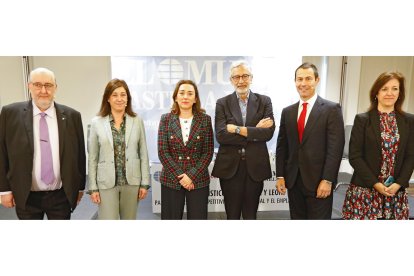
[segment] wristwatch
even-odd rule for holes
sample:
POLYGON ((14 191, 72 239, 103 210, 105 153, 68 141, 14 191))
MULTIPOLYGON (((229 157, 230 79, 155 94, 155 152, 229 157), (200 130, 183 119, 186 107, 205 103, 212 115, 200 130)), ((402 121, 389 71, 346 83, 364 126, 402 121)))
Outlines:
POLYGON ((235 130, 236 135, 237 134, 240 134, 240 128, 238 125, 235 130))

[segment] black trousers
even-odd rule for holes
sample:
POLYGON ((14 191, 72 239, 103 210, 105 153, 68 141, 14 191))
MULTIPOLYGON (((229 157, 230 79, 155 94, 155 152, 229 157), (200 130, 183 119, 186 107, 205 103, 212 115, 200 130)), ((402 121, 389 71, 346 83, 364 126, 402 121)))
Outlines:
POLYGON ((208 216, 208 206, 209 186, 189 191, 183 188, 177 190, 161 185, 161 220, 180 220, 183 218, 184 206, 186 203, 187 211, 187 220, 206 220, 208 216))
POLYGON ((290 215, 292 220, 304 220, 309 219, 316 220, 323 219, 327 220, 331 219, 332 212, 333 196, 333 189, 330 195, 326 198, 316 198, 316 191, 310 191, 304 186, 301 174, 299 172, 297 178, 295 185, 290 189, 288 189, 288 197, 289 201, 290 215))
POLYGON ((263 189, 263 181, 259 182, 252 180, 248 174, 245 160, 240 160, 238 169, 235 175, 229 179, 220 179, 220 184, 224 198, 225 210, 227 215, 227 219, 235 220, 239 220, 241 216, 245 220, 249 219, 251 220, 255 220, 257 216, 257 211, 261 194, 263 189))
POLYGON ((69 220, 71 216, 71 206, 62 187, 61 189, 53 191, 48 191, 30 192, 25 208, 20 208, 16 205, 16 213, 19 219, 24 220, 43 220, 46 213, 48 220, 69 220))

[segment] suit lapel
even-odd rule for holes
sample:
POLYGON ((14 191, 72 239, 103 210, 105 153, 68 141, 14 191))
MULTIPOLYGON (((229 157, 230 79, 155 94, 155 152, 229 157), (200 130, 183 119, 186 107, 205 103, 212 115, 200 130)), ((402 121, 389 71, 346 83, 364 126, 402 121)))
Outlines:
POLYGON ((234 92, 231 96, 230 101, 230 105, 229 109, 232 114, 232 115, 235 120, 235 124, 241 126, 243 126, 243 122, 242 115, 240 108, 239 101, 237 97, 236 92, 234 92))
POLYGON ((134 117, 130 117, 127 113, 125 122, 126 126, 125 135, 125 144, 128 145, 128 143, 130 136, 132 132, 133 127, 135 118, 134 117))
POLYGON ((322 100, 318 95, 317 98, 313 107, 310 113, 304 129, 302 141, 302 143, 304 143, 308 137, 309 137, 314 125, 317 121, 319 117, 322 112, 322 109, 324 104, 322 100))
POLYGON ((382 146, 381 140, 380 121, 379 117, 378 112, 377 110, 371 110, 369 114, 370 118, 371 126, 371 130, 372 130, 375 137, 376 142, 377 140, 377 145, 380 150, 382 146))
POLYGON ((184 146, 182 134, 181 126, 180 124, 178 115, 174 114, 171 114, 170 127, 173 133, 175 133, 176 136, 180 142, 182 146, 184 146))
POLYGON ((403 156, 407 143, 408 135, 409 135, 407 131, 408 131, 408 125, 404 117, 402 116, 398 113, 396 113, 396 115, 398 131, 400 138, 399 144, 399 148, 397 152, 396 159, 396 165, 398 161, 399 163, 400 156, 403 156))
POLYGON ((103 121, 103 126, 108 139, 113 150, 113 138, 111 126, 110 120, 110 116, 109 115, 105 117, 103 121))
POLYGON ((29 140, 29 144, 31 148, 31 151, 34 152, 34 148, 33 125, 33 110, 32 101, 28 101, 28 105, 23 110, 23 115, 22 113, 23 119, 23 120, 27 135, 29 140))
POLYGON ((296 137, 297 142, 299 145, 299 137, 297 125, 297 118, 298 114, 299 102, 294 105, 293 105, 288 114, 286 125, 289 126, 294 126, 292 129, 293 133, 288 133, 292 136, 290 137, 296 137))
POLYGON ((250 126, 250 124, 253 120, 257 114, 257 110, 259 110, 258 104, 257 97, 254 93, 250 91, 249 99, 248 102, 247 107, 246 122, 245 126, 250 126))
POLYGON ((60 160, 62 160, 63 153, 64 147, 64 142, 66 138, 66 134, 67 118, 65 112, 61 106, 55 102, 55 106, 57 119, 58 130, 59 140, 59 152, 60 160))
POLYGON ((199 139, 200 138, 198 134, 202 123, 202 118, 200 114, 195 114, 192 121, 189 138, 187 144, 184 146, 191 147, 191 145, 195 139, 199 139))

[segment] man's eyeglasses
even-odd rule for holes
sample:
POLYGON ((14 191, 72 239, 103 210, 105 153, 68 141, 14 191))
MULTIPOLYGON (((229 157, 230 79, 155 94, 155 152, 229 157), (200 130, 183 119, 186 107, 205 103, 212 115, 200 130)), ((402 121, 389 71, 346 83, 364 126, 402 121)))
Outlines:
POLYGON ((44 87, 45 87, 46 90, 49 90, 55 87, 55 84, 49 83, 47 83, 43 84, 39 82, 36 82, 31 84, 38 90, 41 90, 43 86, 44 87))
POLYGON ((239 81, 241 77, 243 81, 247 81, 251 75, 247 74, 242 74, 244 75, 239 75, 231 76, 231 79, 234 81, 239 81))

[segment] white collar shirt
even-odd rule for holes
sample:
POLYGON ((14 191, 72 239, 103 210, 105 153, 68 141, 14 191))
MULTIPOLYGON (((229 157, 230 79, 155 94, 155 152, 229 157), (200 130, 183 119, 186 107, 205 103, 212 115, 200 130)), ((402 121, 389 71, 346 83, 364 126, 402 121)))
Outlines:
POLYGON ((42 111, 32 102, 33 106, 33 128, 34 148, 33 163, 32 180, 31 191, 48 191, 60 189, 62 186, 60 172, 59 144, 59 137, 57 120, 56 109, 54 103, 46 110, 43 112, 47 114, 46 118, 45 116, 48 127, 53 161, 53 167, 55 176, 55 180, 52 184, 48 185, 44 183, 41 179, 41 151, 40 146, 39 127, 39 123, 41 116, 42 111))
POLYGON ((307 111, 305 119, 305 127, 312 109, 316 101, 318 95, 316 93, 307 101, 303 101, 301 98, 299 101, 299 106, 298 110, 297 119, 298 120, 303 108, 303 103, 308 103, 307 107, 307 111))

